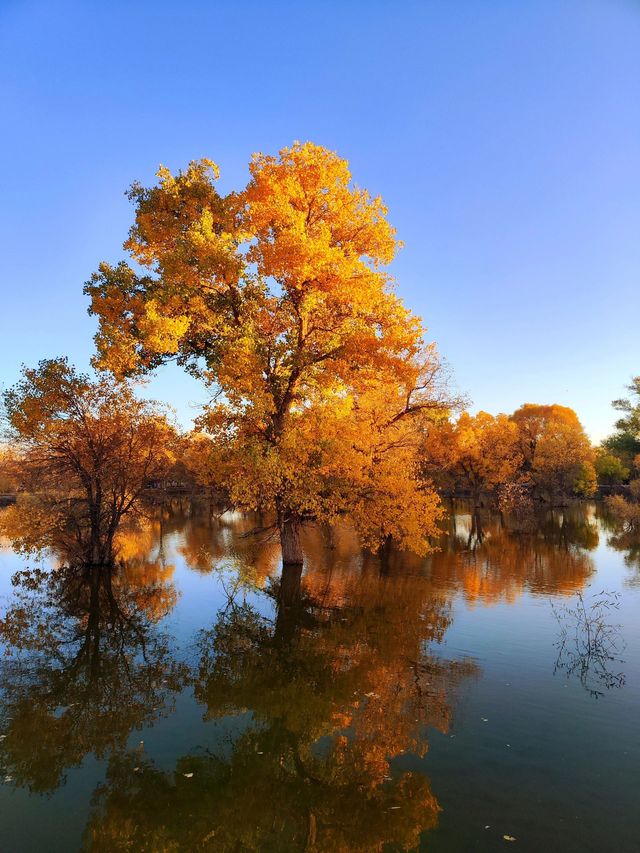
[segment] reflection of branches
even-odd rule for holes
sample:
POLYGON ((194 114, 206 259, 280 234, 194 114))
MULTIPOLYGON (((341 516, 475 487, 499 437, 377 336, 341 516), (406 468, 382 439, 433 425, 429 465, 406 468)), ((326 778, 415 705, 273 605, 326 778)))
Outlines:
POLYGON ((0 641, 6 644, 5 660, 0 661, 0 770, 11 775, 16 784, 38 791, 51 791, 64 782, 66 769, 79 765, 89 751, 101 758, 124 746, 131 731, 171 712, 173 695, 181 690, 187 678, 187 667, 172 658, 167 635, 154 627, 175 601, 164 584, 128 576, 123 566, 62 567, 52 571, 25 570, 13 576, 14 601, 0 620, 0 641))
POLYGON ((597 526, 591 523, 580 506, 538 516, 534 532, 526 532, 521 526, 514 531, 511 516, 500 517, 488 512, 459 514, 455 528, 449 537, 441 542, 441 552, 430 559, 431 580, 444 589, 454 583, 462 588, 467 601, 487 604, 501 600, 514 601, 527 588, 534 593, 571 594, 581 588, 594 570, 594 564, 588 552, 599 544, 597 526))
POLYGON ((224 595, 226 602, 219 610, 219 616, 224 616, 230 613, 236 613, 242 610, 247 604, 247 594, 255 588, 248 581, 239 574, 234 574, 229 578, 227 573, 224 568, 217 571, 218 579, 218 584, 224 595), (241 603, 237 602, 241 596, 241 603))
POLYGON ((552 610, 560 626, 559 638, 555 644, 558 654, 554 672, 564 672, 568 678, 576 674, 584 688, 595 698, 603 694, 602 688, 609 689, 623 686, 625 682, 625 673, 612 671, 612 664, 625 662, 618 656, 624 648, 621 637, 619 624, 611 624, 606 620, 607 612, 619 609, 619 593, 601 590, 587 606, 582 593, 577 593, 575 607, 551 604, 552 610))
MULTIPOLYGON (((637 572, 640 568, 640 505, 626 500, 621 496, 613 496, 606 499, 606 511, 603 515, 602 520, 603 525, 610 533, 607 544, 616 550, 624 553, 624 564, 637 572)), ((640 577, 637 575, 630 578, 628 582, 631 585, 639 585, 640 577)))
POLYGON ((381 849, 416 850, 422 832, 434 826, 440 809, 425 775, 391 765, 392 759, 406 752, 422 756, 428 748, 428 727, 446 731, 450 722, 452 696, 458 684, 478 670, 470 661, 450 661, 432 654, 428 646, 439 643, 451 619, 446 600, 434 595, 424 575, 393 577, 375 572, 334 574, 331 584, 323 571, 287 565, 277 577, 247 596, 246 580, 228 572, 221 578, 225 596, 214 626, 199 635, 199 666, 193 680, 195 698, 206 707, 206 720, 236 719, 227 745, 217 751, 183 755, 171 774, 135 756, 113 755, 105 784, 96 792, 88 834, 92 850, 214 848, 218 851, 265 850, 366 853, 381 849), (185 786, 184 777, 198 781, 185 786))
MULTIPOLYGON (((624 551, 623 559, 626 566, 637 573, 640 568, 640 536, 636 533, 628 533, 624 532, 617 535, 612 535, 608 540, 608 545, 618 551, 624 551)), ((627 582, 629 585, 636 586, 640 583, 640 578, 637 574, 630 577, 627 582)))

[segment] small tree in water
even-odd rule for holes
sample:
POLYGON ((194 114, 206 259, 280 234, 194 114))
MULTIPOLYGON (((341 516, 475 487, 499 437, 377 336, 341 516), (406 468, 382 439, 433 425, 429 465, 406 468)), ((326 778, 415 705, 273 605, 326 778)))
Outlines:
POLYGON ((78 372, 63 359, 44 360, 34 369, 23 368, 21 381, 4 393, 4 413, 8 422, 8 437, 17 454, 17 467, 21 486, 31 504, 31 513, 19 505, 8 510, 3 517, 3 526, 22 550, 62 547, 71 560, 80 559, 93 565, 109 563, 113 556, 114 538, 122 518, 137 508, 145 485, 161 476, 170 460, 170 445, 175 433, 164 413, 155 404, 137 399, 128 385, 103 375, 95 380, 78 372))

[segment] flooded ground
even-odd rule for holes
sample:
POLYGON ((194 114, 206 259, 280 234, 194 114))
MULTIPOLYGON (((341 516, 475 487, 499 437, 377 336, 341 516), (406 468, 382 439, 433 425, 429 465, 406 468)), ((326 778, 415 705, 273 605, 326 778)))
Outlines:
POLYGON ((630 851, 640 850, 640 549, 585 503, 515 524, 484 512, 478 518, 458 506, 439 552, 424 560, 392 551, 376 557, 362 553, 348 528, 305 530, 305 568, 281 567, 278 548, 255 519, 227 513, 219 519, 187 502, 169 505, 153 520, 120 539, 121 566, 114 569, 67 569, 54 553, 38 559, 16 555, 6 541, 0 559, 0 825, 1 851, 337 851, 427 850, 630 851))

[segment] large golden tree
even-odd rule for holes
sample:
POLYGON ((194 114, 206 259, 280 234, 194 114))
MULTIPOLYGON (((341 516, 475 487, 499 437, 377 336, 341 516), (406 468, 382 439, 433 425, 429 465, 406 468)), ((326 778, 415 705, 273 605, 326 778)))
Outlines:
POLYGON ((426 551, 441 509, 434 491, 420 476, 415 460, 421 421, 444 403, 436 351, 424 343, 422 322, 404 307, 383 267, 392 260, 398 244, 381 199, 353 186, 347 162, 320 146, 297 143, 275 156, 255 155, 250 165, 250 181, 243 191, 223 196, 216 191, 217 168, 209 159, 192 163, 176 176, 161 168, 156 187, 133 186, 129 195, 135 206, 135 221, 125 246, 143 274, 127 263, 101 265, 85 288, 99 322, 97 364, 121 376, 147 371, 172 359, 211 385, 214 400, 200 423, 214 438, 222 478, 236 507, 274 511, 286 562, 301 562, 299 527, 306 517, 329 521, 348 511, 372 547, 391 537, 418 551, 426 551))

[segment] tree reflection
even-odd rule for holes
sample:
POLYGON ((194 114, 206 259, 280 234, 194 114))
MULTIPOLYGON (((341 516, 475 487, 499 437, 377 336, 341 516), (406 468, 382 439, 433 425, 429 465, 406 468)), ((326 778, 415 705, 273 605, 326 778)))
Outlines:
POLYGON ((59 540, 55 552, 59 565, 47 571, 37 568, 17 572, 13 577, 14 597, 0 624, 0 641, 6 649, 0 668, 0 770, 7 781, 40 792, 50 792, 64 782, 66 770, 79 765, 90 752, 100 759, 125 746, 130 732, 168 712, 171 695, 185 683, 186 669, 172 660, 168 640, 154 626, 175 604, 176 593, 169 579, 172 570, 142 560, 99 565, 77 561, 77 549, 73 549, 74 562, 67 561, 59 540))
MULTIPOLYGON (((630 586, 640 586, 640 531, 638 527, 626 513, 615 512, 616 506, 609 501, 599 510, 600 522, 608 534, 607 543, 610 547, 622 553, 625 565, 634 572, 628 580, 630 586)), ((623 507, 639 515, 637 504, 622 501, 623 507)))
POLYGON ((436 824, 439 807, 425 775, 401 770, 393 760, 405 752, 422 755, 427 751, 427 727, 448 730, 452 692, 461 679, 476 672, 473 663, 448 661, 436 656, 430 646, 440 640, 450 620, 449 610, 420 574, 391 579, 377 571, 347 572, 329 577, 324 570, 309 570, 303 577, 300 566, 286 566, 279 581, 269 580, 263 594, 274 603, 271 617, 238 596, 231 596, 213 629, 202 632, 195 695, 206 708, 206 720, 236 720, 236 735, 219 752, 185 755, 169 775, 147 761, 139 774, 131 773, 136 756, 118 757, 111 761, 106 784, 98 791, 86 838, 87 847, 97 850, 138 849, 209 849, 219 851, 376 851, 388 845, 404 850, 415 849, 422 832, 436 824))
POLYGON ((456 688, 478 671, 472 662, 445 659, 440 645, 452 620, 451 600, 459 589, 469 602, 510 601, 526 590, 563 595, 580 591, 593 569, 588 551, 598 543, 590 518, 570 511, 548 514, 532 532, 514 531, 505 517, 458 514, 440 552, 425 561, 389 547, 376 556, 362 552, 353 531, 343 522, 331 531, 313 527, 304 532, 305 568, 291 564, 278 571, 278 546, 244 535, 260 526, 260 519, 234 516, 200 519, 194 509, 165 506, 135 529, 120 529, 116 544, 118 564, 90 567, 67 559, 60 544, 56 551, 58 568, 47 573, 34 570, 16 575, 16 599, 0 624, 0 638, 14 652, 0 668, 0 771, 14 783, 50 792, 90 753, 108 759, 106 781, 95 790, 83 844, 95 851, 208 849, 218 851, 371 851, 416 849, 423 832, 436 825, 440 806, 418 761, 427 752, 429 731, 449 731, 456 688), (175 603, 172 570, 164 556, 174 546, 197 572, 217 571, 228 598, 212 626, 198 635, 196 661, 189 671, 172 660, 168 641, 156 624, 175 603), (167 768, 126 747, 132 730, 151 724, 170 710, 173 693, 189 685, 208 723, 210 749, 193 747, 167 768), (165 553, 165 533, 176 535, 165 553))
POLYGON ((630 586, 640 586, 640 533, 633 531, 626 531, 622 530, 611 535, 608 539, 609 546, 623 553, 624 562, 627 567, 634 570, 634 574, 629 578, 628 582, 630 586))
POLYGON ((455 524, 441 542, 441 552, 430 558, 431 575, 434 583, 441 588, 461 588, 467 602, 489 604, 501 601, 514 602, 526 589, 539 594, 568 595, 582 589, 595 569, 588 552, 598 545, 598 527, 581 507, 576 510, 552 511, 537 516, 530 532, 510 529, 508 518, 475 511, 469 514, 459 514, 455 519, 455 524))
POLYGON ((177 549, 192 569, 202 573, 208 573, 214 568, 229 568, 244 582, 262 586, 266 578, 277 570, 280 560, 280 546, 272 524, 265 524, 264 518, 256 514, 242 514, 228 511, 218 514, 203 511, 201 506, 199 511, 186 521, 181 531, 181 541, 177 549))

